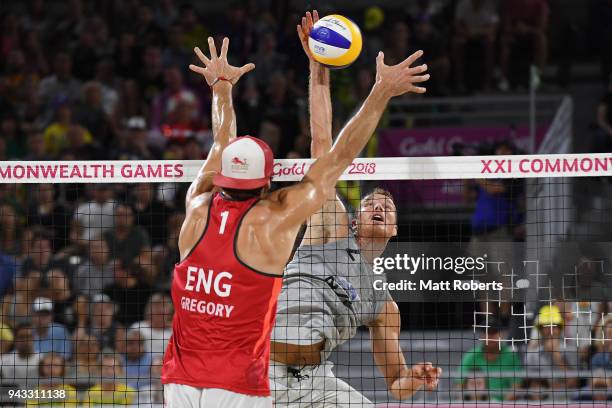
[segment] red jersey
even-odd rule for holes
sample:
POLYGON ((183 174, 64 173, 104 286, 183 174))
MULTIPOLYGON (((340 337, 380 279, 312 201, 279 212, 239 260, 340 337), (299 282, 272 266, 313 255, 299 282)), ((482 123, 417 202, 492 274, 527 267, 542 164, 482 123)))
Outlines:
POLYGON ((270 334, 276 315, 276 307, 283 277, 256 271, 243 263, 236 254, 236 239, 243 218, 258 200, 230 201, 217 193, 213 197, 209 210, 207 223, 202 236, 189 255, 175 267, 171 291, 175 310, 173 321, 173 332, 166 351, 162 371, 162 382, 182 384, 200 388, 220 388, 247 395, 270 396, 268 372, 269 368, 270 334))

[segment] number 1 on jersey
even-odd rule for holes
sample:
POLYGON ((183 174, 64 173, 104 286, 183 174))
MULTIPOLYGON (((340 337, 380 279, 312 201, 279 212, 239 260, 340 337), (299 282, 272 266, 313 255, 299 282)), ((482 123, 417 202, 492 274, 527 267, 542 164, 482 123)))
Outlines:
POLYGON ((221 212, 221 218, 222 218, 220 227, 219 232, 219 234, 224 234, 225 229, 228 216, 229 216, 229 211, 225 211, 221 212))

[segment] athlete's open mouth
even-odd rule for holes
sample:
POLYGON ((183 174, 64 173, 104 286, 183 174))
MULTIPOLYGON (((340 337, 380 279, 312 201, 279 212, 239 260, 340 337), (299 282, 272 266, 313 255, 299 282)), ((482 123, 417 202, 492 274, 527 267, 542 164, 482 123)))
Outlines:
POLYGON ((382 215, 378 214, 374 215, 371 217, 372 221, 377 222, 384 223, 384 217, 382 215))

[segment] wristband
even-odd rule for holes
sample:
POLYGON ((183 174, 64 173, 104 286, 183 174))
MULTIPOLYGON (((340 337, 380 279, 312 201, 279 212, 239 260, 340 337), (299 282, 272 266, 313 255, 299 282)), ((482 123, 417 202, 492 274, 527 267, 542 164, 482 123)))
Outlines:
POLYGON ((232 82, 228 79, 224 77, 217 77, 210 86, 211 88, 220 81, 227 81, 231 83, 232 82))

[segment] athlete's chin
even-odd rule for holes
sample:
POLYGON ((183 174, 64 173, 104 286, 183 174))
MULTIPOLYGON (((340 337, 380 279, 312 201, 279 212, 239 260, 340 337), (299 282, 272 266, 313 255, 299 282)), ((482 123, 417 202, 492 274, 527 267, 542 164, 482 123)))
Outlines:
POLYGON ((379 239, 387 239, 387 240, 392 238, 394 234, 394 230, 387 225, 381 224, 368 224, 370 225, 360 227, 359 235, 364 238, 379 239))

